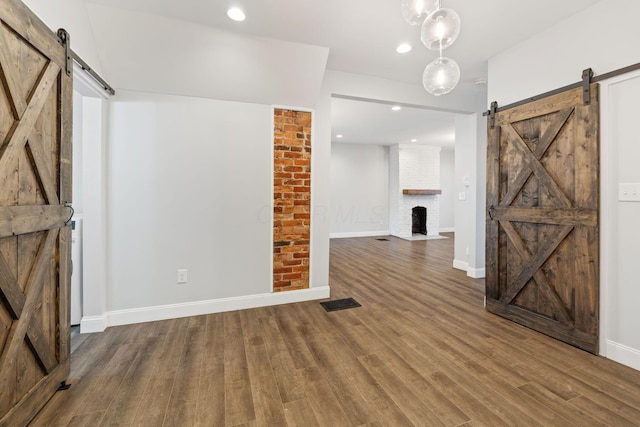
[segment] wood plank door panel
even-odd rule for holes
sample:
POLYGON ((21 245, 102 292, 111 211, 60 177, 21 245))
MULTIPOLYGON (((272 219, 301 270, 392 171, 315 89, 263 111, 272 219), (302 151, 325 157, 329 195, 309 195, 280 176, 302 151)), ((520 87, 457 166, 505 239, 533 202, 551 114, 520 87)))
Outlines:
POLYGON ((589 105, 583 105, 583 89, 576 89, 499 112, 495 115, 495 126, 488 131, 487 194, 487 270, 486 285, 487 307, 489 311, 593 353, 598 351, 599 284, 598 267, 599 246, 598 223, 599 195, 599 112, 597 83, 590 86, 591 99, 589 105))
POLYGON ((56 36, 23 4, 16 0, 0 0, 0 426, 25 426, 53 394, 69 374, 69 343, 70 227, 66 225, 71 210, 64 205, 71 202, 71 134, 72 80, 66 72, 66 52, 56 36))

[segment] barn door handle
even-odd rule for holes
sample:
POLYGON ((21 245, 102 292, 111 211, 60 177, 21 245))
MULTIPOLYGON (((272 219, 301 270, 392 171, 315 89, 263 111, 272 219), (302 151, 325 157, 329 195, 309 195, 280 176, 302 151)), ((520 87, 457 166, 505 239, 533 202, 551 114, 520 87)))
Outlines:
POLYGON ((64 205, 65 207, 70 209, 70 215, 68 219, 68 220, 65 221, 65 226, 69 224, 71 221, 74 215, 75 211, 70 202, 65 202, 64 205))
POLYGON ((492 221, 494 220, 494 216, 493 216, 495 209, 496 208, 492 205, 491 205, 488 210, 488 214, 490 218, 492 221))

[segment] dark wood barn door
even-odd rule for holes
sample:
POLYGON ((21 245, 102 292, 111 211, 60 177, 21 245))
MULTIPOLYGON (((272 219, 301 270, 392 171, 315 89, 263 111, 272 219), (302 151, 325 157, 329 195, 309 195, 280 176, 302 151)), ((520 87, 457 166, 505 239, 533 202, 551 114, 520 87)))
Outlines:
POLYGON ((71 202, 71 130, 72 82, 66 71, 66 54, 56 35, 18 0, 0 0, 0 426, 21 426, 26 424, 50 398, 69 373, 69 335, 70 227, 65 224, 71 214, 65 202, 71 202))
POLYGON ((487 196, 487 267, 486 286, 487 310, 592 353, 598 352, 599 282, 599 245, 598 224, 599 192, 599 122, 598 85, 591 84, 590 104, 583 105, 583 89, 576 89, 496 113, 495 126, 488 131, 487 196))

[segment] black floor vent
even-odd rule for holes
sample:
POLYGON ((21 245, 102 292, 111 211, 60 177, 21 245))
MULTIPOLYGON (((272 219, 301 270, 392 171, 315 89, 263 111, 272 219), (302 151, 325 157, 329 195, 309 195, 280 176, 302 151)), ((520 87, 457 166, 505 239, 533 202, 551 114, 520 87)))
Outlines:
POLYGON ((382 241, 389 241, 389 239, 385 238, 378 238, 375 240, 382 241))
POLYGON ((335 300, 323 302, 320 303, 327 312, 335 311, 352 308, 361 307, 361 305, 352 298, 347 298, 343 299, 335 300))

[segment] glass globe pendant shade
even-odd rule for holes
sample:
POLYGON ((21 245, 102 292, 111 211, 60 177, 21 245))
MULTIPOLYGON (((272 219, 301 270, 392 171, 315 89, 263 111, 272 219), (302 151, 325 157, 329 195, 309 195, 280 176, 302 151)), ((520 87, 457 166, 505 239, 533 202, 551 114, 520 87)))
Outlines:
POLYGON ((422 24, 429 14, 438 8, 438 0, 402 0, 401 7, 402 15, 406 22, 412 25, 418 25, 422 24))
POLYGON ((460 69, 458 65, 454 60, 444 57, 439 57, 430 63, 426 68, 423 74, 423 84, 426 90, 431 94, 437 96, 443 95, 452 91, 458 83, 460 78, 460 69))
POLYGON ((459 16, 454 10, 446 8, 441 8, 430 13, 424 21, 421 28, 421 39, 423 43, 428 49, 437 51, 446 49, 453 44, 460 34, 461 26, 461 22, 459 16))

